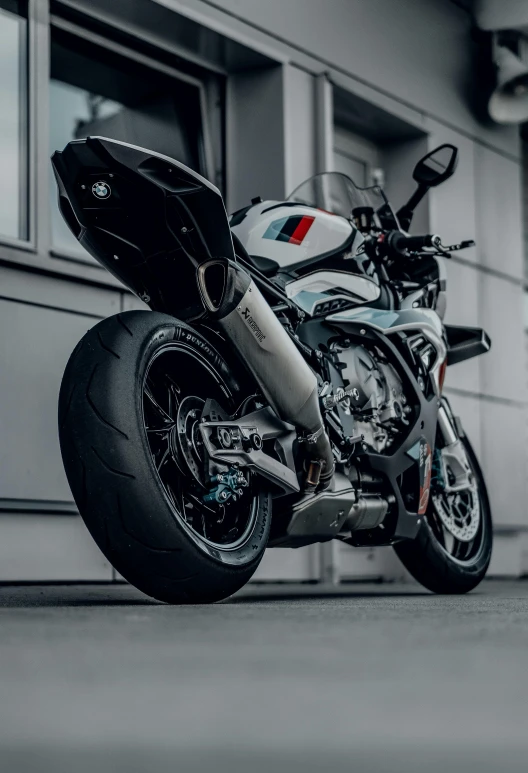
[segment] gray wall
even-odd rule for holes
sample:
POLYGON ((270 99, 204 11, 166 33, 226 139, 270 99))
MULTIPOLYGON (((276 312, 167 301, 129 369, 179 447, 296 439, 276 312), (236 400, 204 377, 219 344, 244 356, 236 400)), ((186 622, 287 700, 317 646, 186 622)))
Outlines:
MULTIPOLYGON (((482 460, 489 485, 497 531, 492 571, 503 574, 522 572, 526 525, 526 374, 522 311, 523 268, 519 146, 517 129, 483 126, 473 117, 468 100, 471 65, 468 17, 447 0, 236 0, 149 0, 204 26, 204 34, 196 37, 195 57, 204 61, 220 40, 234 41, 238 59, 227 72, 227 170, 228 202, 231 210, 256 194, 279 198, 323 165, 332 149, 331 93, 333 84, 383 110, 387 117, 417 129, 430 147, 446 140, 460 147, 460 165, 455 179, 433 192, 419 219, 449 240, 476 237, 479 246, 449 263, 449 322, 484 326, 495 340, 491 355, 451 369, 446 386, 482 460)), ((0 425, 3 439, 0 472, 0 579, 109 578, 113 572, 94 547, 74 511, 59 457, 55 426, 57 393, 62 369, 77 339, 98 319, 122 309, 140 305, 100 269, 68 262, 50 253, 48 228, 46 111, 48 19, 44 0, 33 2, 37 62, 33 63, 34 108, 39 116, 39 132, 34 138, 34 176, 38 218, 35 244, 23 250, 0 244, 0 322, 5 333, 0 344, 0 425)), ((258 575, 260 579, 316 578, 329 557, 313 549, 301 551, 271 551, 258 575)), ((345 558, 347 575, 375 575, 397 576, 402 570, 387 551, 360 551, 345 558)), ((166 33, 170 25, 148 26, 149 14, 134 12, 146 4, 132 0, 129 23, 141 20, 141 33, 182 55, 186 40, 166 33)), ((114 7, 99 0, 79 0, 79 5, 110 21, 114 7)), ((412 146, 385 154, 393 170, 411 163, 412 146)), ((124 17, 128 18, 122 0, 114 6, 124 17)))

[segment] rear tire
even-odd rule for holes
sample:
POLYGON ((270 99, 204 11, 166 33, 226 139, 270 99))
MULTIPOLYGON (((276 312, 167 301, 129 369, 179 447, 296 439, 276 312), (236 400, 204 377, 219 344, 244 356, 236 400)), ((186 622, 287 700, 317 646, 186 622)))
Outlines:
POLYGON ((198 485, 193 478, 193 461, 185 468, 185 457, 172 471, 165 466, 175 461, 153 451, 152 437, 166 437, 167 449, 180 448, 165 413, 171 406, 159 410, 160 429, 146 429, 156 415, 145 406, 145 395, 153 388, 147 380, 156 361, 159 374, 161 358, 174 355, 179 385, 168 386, 168 406, 171 392, 178 411, 185 384, 194 376, 193 391, 203 401, 209 397, 216 399, 226 411, 234 412, 243 397, 232 371, 210 344, 189 326, 163 313, 131 310, 100 322, 84 336, 69 360, 62 382, 59 401, 59 435, 64 466, 76 504, 89 530, 102 552, 124 578, 151 597, 170 603, 204 603, 224 599, 244 586, 256 570, 266 547, 271 519, 271 500, 268 494, 249 488, 245 500, 230 505, 229 516, 222 517, 231 528, 224 537, 221 520, 208 514, 215 505, 204 505, 201 498, 182 493, 198 485), (210 518, 217 531, 213 542, 208 537, 204 518, 210 518), (193 502, 199 516, 192 514, 193 502), (187 476, 177 473, 184 468, 187 476))
POLYGON ((434 511, 433 496, 430 501, 427 514, 423 519, 418 535, 414 540, 397 543, 394 547, 396 553, 404 565, 417 581, 430 590, 439 594, 460 594, 469 592, 479 584, 485 576, 490 562, 492 549, 492 525, 491 512, 485 482, 476 456, 468 440, 465 436, 462 440, 472 472, 476 480, 480 509, 480 524, 472 545, 468 545, 467 556, 463 559, 451 554, 447 548, 447 540, 443 540, 439 521, 434 511))

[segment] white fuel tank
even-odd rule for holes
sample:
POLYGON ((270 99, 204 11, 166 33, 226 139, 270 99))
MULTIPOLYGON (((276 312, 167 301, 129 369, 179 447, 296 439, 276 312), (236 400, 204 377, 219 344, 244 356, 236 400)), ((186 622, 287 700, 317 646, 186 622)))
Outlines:
POLYGON ((287 202, 263 201, 245 210, 241 210, 233 215, 230 222, 231 228, 251 256, 262 257, 276 262, 281 269, 319 257, 329 256, 342 250, 355 249, 363 238, 348 220, 338 215, 304 205, 287 202))

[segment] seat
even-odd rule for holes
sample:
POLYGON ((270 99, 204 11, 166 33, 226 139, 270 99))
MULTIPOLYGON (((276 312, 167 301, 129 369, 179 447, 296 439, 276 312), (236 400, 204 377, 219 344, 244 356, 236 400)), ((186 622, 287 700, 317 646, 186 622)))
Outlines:
POLYGON ((239 238, 235 233, 231 232, 234 246, 235 252, 239 257, 266 277, 270 278, 276 275, 279 268, 279 264, 270 259, 262 257, 249 255, 239 238))
POLYGON ((258 270, 264 275, 269 278, 273 277, 277 272, 279 268, 279 264, 276 262, 268 258, 248 255, 249 260, 254 267, 258 270))

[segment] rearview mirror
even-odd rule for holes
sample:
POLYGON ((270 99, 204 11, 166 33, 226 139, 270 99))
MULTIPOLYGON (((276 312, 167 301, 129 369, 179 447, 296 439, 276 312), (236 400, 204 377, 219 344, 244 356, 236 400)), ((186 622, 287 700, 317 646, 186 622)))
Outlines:
POLYGON ((413 179, 420 185, 428 188, 437 186, 452 176, 456 168, 458 157, 458 150, 454 145, 448 144, 444 144, 425 155, 416 165, 413 172, 413 179))

